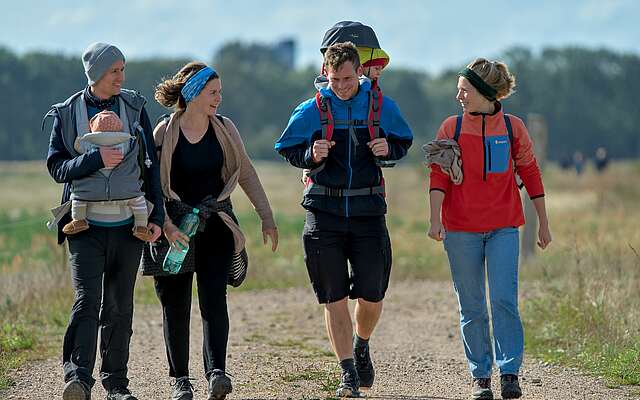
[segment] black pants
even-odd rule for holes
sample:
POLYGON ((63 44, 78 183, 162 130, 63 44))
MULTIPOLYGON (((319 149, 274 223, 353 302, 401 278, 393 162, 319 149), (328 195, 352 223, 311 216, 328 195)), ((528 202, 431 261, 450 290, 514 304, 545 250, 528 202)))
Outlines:
POLYGON ((306 264, 311 283, 319 303, 323 304, 335 302, 346 297, 353 299, 361 298, 374 303, 384 299, 388 286, 392 262, 391 245, 384 215, 378 216, 343 217, 315 210, 307 211, 303 235, 303 242, 306 264))
MULTIPOLYGON (((229 325, 226 294, 227 276, 234 250, 233 234, 216 214, 207 221, 206 231, 195 235, 195 251, 196 274, 199 304, 203 327, 203 358, 207 379, 215 369, 225 370, 229 325)), ((154 278, 156 292, 162 306, 163 314, 163 328, 170 376, 177 378, 189 375, 189 330, 193 273, 184 273, 171 276, 158 276, 154 278)))
POLYGON ((63 345, 63 365, 65 376, 65 382, 78 378, 92 387, 95 382, 92 375, 96 357, 97 335, 100 330, 100 350, 102 361, 100 368, 100 378, 105 389, 128 386, 127 371, 130 338, 132 334, 133 294, 143 242, 132 235, 132 225, 106 228, 92 225, 89 230, 68 237, 71 269, 75 299, 63 345))

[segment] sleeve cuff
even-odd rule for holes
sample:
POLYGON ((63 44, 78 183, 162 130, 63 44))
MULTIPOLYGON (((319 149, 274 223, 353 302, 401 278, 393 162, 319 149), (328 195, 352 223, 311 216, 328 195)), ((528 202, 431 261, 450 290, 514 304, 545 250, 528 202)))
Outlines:
POLYGON ((304 154, 304 161, 306 166, 311 169, 318 167, 320 164, 315 163, 313 160, 312 155, 312 151, 313 145, 312 145, 307 148, 307 149, 304 154))
POLYGON ((152 223, 160 227, 161 228, 163 228, 164 224, 164 221, 161 221, 161 219, 157 217, 150 217, 148 220, 149 223, 152 223))
POLYGON ((95 168, 96 171, 105 167, 104 163, 101 157, 100 151, 96 149, 87 154, 86 155, 91 163, 95 168))

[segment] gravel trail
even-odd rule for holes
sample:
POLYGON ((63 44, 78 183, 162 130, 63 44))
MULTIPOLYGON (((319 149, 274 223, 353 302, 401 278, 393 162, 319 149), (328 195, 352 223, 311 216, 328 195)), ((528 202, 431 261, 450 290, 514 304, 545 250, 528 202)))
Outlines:
MULTIPOLYGON (((322 307, 317 304, 311 288, 305 287, 278 291, 230 292, 229 297, 231 327, 227 368, 233 379, 234 391, 227 399, 323 399, 333 396, 338 377, 337 364, 330 352, 324 326, 322 307)), ((457 304, 449 282, 395 282, 390 287, 381 321, 371 341, 372 356, 377 374, 375 386, 364 395, 371 399, 469 399, 470 380, 459 336, 457 304)), ((171 392, 161 327, 160 305, 147 305, 136 308, 129 369, 130 388, 139 399, 169 399, 171 392)), ((529 358, 525 363, 520 375, 525 399, 639 399, 637 388, 630 388, 610 389, 600 380, 569 369, 548 366, 529 358)), ((54 358, 26 365, 14 373, 16 385, 0 395, 1 399, 60 399, 62 389, 62 370, 59 359, 54 358)), ((192 309, 191 362, 191 376, 195 378, 195 399, 206 399, 206 382, 203 375, 201 352, 201 328, 197 304, 194 300, 192 309)), ((93 399, 102 399, 106 395, 98 382, 93 389, 93 399)), ((499 378, 494 371, 493 393, 499 394, 499 378)))

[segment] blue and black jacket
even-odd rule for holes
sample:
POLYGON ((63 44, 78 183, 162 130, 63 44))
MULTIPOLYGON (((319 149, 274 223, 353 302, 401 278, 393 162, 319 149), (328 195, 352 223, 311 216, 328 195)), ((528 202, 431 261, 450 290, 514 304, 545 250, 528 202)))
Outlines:
MULTIPOLYGON (((369 110, 369 92, 371 88, 370 82, 362 81, 358 92, 352 99, 345 101, 339 99, 330 88, 321 88, 320 92, 329 102, 335 123, 332 139, 336 144, 329 150, 329 155, 320 165, 312 162, 312 148, 313 142, 322 138, 322 130, 319 111, 314 97, 297 106, 289 120, 288 125, 275 145, 275 149, 292 165, 299 168, 316 169, 324 162, 324 167, 312 177, 314 182, 325 187, 339 189, 355 189, 375 187, 383 184, 383 174, 367 144, 371 140, 370 133, 366 124, 369 110), (339 121, 362 121, 351 127, 339 121)), ((385 214, 387 206, 383 194, 376 194, 347 197, 305 194, 301 205, 306 209, 322 211, 345 217, 358 216, 377 216, 385 214)), ((382 160, 398 160, 405 156, 412 143, 413 138, 411 130, 394 101, 387 97, 383 97, 380 119, 380 137, 386 138, 389 146, 389 155, 382 160)))

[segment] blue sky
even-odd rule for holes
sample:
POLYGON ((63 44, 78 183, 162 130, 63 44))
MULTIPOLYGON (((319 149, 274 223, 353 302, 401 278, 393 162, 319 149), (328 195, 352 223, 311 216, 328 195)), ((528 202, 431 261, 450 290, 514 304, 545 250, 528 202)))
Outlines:
POLYGON ((403 66, 437 73, 444 68, 465 63, 478 56, 493 57, 510 46, 521 45, 537 50, 547 46, 579 45, 593 48, 606 47, 623 52, 640 53, 640 1, 632 0, 512 0, 454 1, 410 0, 324 1, 192 0, 137 0, 101 2, 72 0, 40 1, 23 0, 7 2, 0 17, 0 44, 20 53, 34 49, 79 55, 89 42, 106 41, 118 45, 129 59, 156 56, 184 56, 207 61, 218 47, 231 40, 270 42, 287 37, 296 38, 298 46, 298 65, 316 64, 320 62, 319 44, 326 29, 339 20, 357 20, 372 26, 377 33, 382 47, 390 53, 392 66, 403 66))

